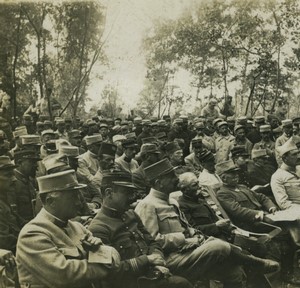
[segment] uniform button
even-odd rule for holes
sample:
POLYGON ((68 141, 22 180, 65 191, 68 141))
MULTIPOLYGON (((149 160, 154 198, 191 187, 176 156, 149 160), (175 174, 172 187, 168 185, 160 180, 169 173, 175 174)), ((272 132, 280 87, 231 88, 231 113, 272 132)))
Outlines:
POLYGON ((135 235, 135 232, 132 232, 133 235, 135 235))
POLYGON ((127 231, 129 228, 127 225, 126 227, 127 231))
POLYGON ((123 248, 123 246, 120 246, 120 248, 123 248))
POLYGON ((135 243, 138 243, 138 241, 135 241, 135 243))

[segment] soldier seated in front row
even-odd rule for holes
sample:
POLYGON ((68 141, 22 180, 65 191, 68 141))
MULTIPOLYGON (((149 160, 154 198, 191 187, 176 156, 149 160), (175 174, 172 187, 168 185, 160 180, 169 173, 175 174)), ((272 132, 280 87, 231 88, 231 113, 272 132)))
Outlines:
POLYGON ((77 210, 80 205, 79 189, 86 185, 79 184, 76 178, 74 169, 37 178, 40 197, 43 203, 44 207, 34 219, 24 226, 20 233, 18 240, 16 257, 20 283, 21 287, 68 287, 85 288, 94 287, 93 284, 106 278, 119 265, 119 255, 114 248, 107 246, 103 246, 100 239, 92 236, 92 233, 78 222, 68 221, 77 215, 77 210), (108 257, 105 259, 94 254, 100 249, 105 250, 108 257))
POLYGON ((131 205, 136 199, 138 195, 138 189, 132 184, 130 174, 122 172, 105 173, 102 182, 102 189, 104 198, 103 205, 98 213, 91 223, 89 229, 106 244, 111 245, 117 249, 121 257, 121 263, 119 273, 117 278, 110 281, 110 287, 171 287, 192 287, 190 283, 183 278, 171 275, 166 265, 163 253, 159 243, 155 242, 145 228, 137 215, 133 210, 129 210, 131 205))

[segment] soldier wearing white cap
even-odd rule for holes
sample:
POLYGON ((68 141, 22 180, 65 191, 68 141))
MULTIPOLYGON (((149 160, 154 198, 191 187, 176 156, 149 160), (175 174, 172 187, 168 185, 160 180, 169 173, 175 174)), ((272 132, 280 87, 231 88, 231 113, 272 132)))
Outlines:
POLYGON ((216 163, 218 163, 222 161, 228 160, 229 158, 230 151, 232 147, 235 140, 235 137, 229 133, 229 130, 227 122, 223 121, 222 121, 217 124, 219 135, 216 139, 215 142, 215 150, 216 152, 215 157, 216 163))
POLYGON ((68 140, 68 135, 66 131, 65 130, 65 120, 60 118, 61 119, 57 119, 56 122, 57 129, 56 131, 60 139, 63 139, 68 141, 69 139, 68 140))
POLYGON ((21 136, 29 134, 27 132, 26 126, 20 126, 15 128, 15 131, 13 131, 13 135, 15 142, 15 147, 10 150, 9 152, 12 157, 14 157, 14 155, 15 151, 21 148, 22 146, 21 136))
POLYGON ((100 166, 98 158, 98 152, 100 148, 102 141, 102 136, 99 134, 94 134, 96 135, 86 136, 85 139, 88 151, 80 155, 78 159, 78 166, 77 173, 83 183, 88 185, 89 196, 87 193, 85 196, 87 202, 91 209, 100 208, 101 203, 102 199, 100 191, 100 188, 102 176, 100 169, 100 166))
POLYGON ((286 119, 282 121, 282 124, 283 134, 276 139, 275 146, 275 152, 276 160, 279 167, 282 163, 281 156, 279 152, 278 147, 282 146, 285 142, 287 142, 289 138, 293 135, 293 129, 292 120, 290 119, 286 119))
POLYGON ((273 175, 271 179, 271 187, 275 198, 277 203, 281 209, 288 209, 297 206, 300 210, 300 192, 299 194, 300 186, 300 173, 296 170, 296 166, 300 164, 299 154, 299 150, 291 137, 288 141, 278 148, 278 152, 279 152, 283 162, 281 165, 273 175))

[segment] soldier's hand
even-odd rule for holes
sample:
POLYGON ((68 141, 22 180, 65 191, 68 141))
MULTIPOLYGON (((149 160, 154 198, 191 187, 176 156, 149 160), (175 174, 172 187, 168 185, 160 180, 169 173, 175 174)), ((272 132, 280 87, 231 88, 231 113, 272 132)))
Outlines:
POLYGON ((219 220, 215 223, 218 228, 229 228, 231 223, 229 219, 221 219, 219 220))
POLYGON ((16 267, 15 258, 12 252, 8 250, 0 249, 0 265, 5 266, 7 270, 8 269, 10 270, 15 268, 16 267))
POLYGON ((271 207, 269 210, 270 213, 275 214, 276 211, 278 211, 277 207, 271 207))
POLYGON ((156 265, 154 268, 154 270, 158 271, 164 275, 164 278, 167 278, 171 276, 172 275, 167 267, 160 266, 156 265))
POLYGON ((81 240, 82 244, 88 248, 88 250, 92 250, 96 249, 102 244, 103 244, 100 238, 95 237, 90 234, 86 234, 81 240))
POLYGON ((166 264, 164 259, 160 254, 152 253, 154 254, 147 255, 147 256, 149 263, 155 266, 165 266, 166 264))

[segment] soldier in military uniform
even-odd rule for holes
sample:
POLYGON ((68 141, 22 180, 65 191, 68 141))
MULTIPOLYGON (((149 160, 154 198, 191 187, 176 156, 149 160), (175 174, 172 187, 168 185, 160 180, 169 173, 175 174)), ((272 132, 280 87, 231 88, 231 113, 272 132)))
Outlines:
POLYGON ((43 203, 44 207, 35 218, 25 225, 20 233, 18 240, 16 257, 20 283, 22 287, 38 287, 42 288, 51 287, 55 288, 59 287, 90 288, 96 282, 102 280, 107 277, 114 267, 119 264, 119 255, 115 249, 107 246, 103 246, 100 239, 92 236, 91 232, 79 223, 68 220, 77 215, 77 210, 80 203, 78 189, 82 188, 84 185, 78 183, 74 170, 70 170, 37 178, 39 189, 40 197, 43 203), (105 249, 107 257, 106 265, 101 257, 94 257, 91 259, 93 251, 99 251, 99 249, 105 249))
POLYGON ((143 225, 136 213, 132 210, 128 210, 131 204, 135 201, 138 194, 136 188, 131 182, 130 174, 123 172, 105 173, 102 182, 102 189, 104 192, 104 202, 102 207, 89 226, 90 231, 96 236, 102 239, 104 243, 112 246, 117 249, 121 257, 121 263, 118 276, 109 283, 111 287, 124 287, 128 288, 141 287, 192 287, 185 279, 180 277, 170 276, 169 270, 165 266, 165 259, 160 245, 152 238, 143 225))
POLYGON ((282 124, 283 134, 276 139, 275 146, 275 152, 276 160, 279 167, 282 163, 282 160, 279 152, 278 147, 282 146, 285 142, 287 142, 289 138, 293 135, 293 131, 292 120, 290 119, 286 119, 282 121, 282 124))
POLYGON ((0 156, 0 249, 4 249, 9 250, 15 252, 17 240, 20 230, 24 222, 11 208, 10 204, 8 201, 8 194, 12 192, 14 182, 15 178, 13 170, 16 166, 12 164, 11 159, 7 156, 0 156))
POLYGON ((35 214, 36 191, 35 186, 35 179, 37 168, 37 163, 40 159, 35 151, 23 150, 15 152, 15 164, 18 165, 14 172, 16 179, 14 193, 15 191, 15 196, 16 212, 27 222, 34 218, 35 214))

